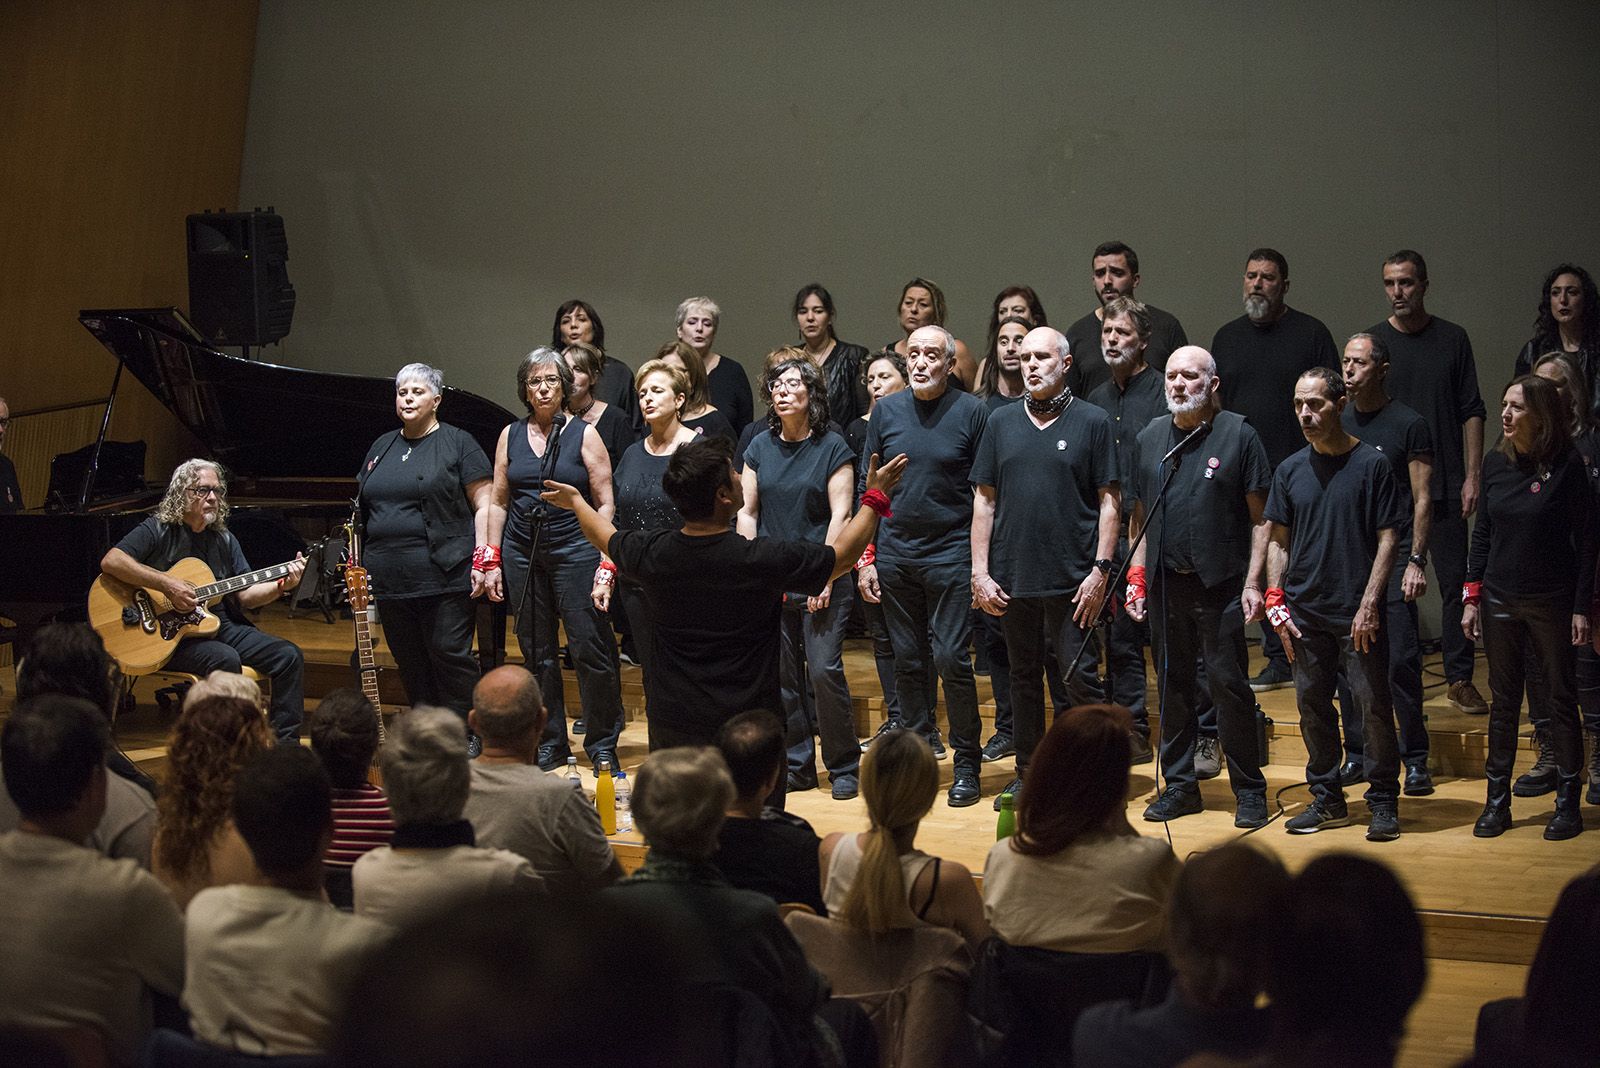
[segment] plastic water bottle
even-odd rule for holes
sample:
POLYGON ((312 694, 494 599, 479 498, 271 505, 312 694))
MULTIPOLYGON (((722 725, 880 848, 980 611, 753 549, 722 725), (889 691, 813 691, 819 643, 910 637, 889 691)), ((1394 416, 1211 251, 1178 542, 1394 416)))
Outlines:
POLYGON ((629 833, 634 829, 631 814, 631 794, 630 785, 625 772, 619 765, 613 781, 614 809, 616 833, 629 833))
POLYGON ((602 758, 598 766, 595 796, 595 801, 604 834, 611 836, 617 834, 617 826, 613 776, 607 759, 602 758))
POLYGON ((996 840, 1002 840, 1012 836, 1016 829, 1016 819, 1014 805, 1015 801, 1012 793, 1006 792, 1000 795, 1000 808, 996 828, 996 840))
POLYGON ((578 768, 576 756, 568 756, 566 763, 566 777, 572 787, 582 793, 583 789, 581 774, 578 768))

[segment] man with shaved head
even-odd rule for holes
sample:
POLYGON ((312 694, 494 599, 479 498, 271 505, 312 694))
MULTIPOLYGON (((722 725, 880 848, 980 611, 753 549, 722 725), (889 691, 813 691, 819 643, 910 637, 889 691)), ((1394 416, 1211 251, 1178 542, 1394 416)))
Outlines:
POLYGON ((968 479, 988 417, 984 403, 972 394, 951 388, 949 377, 956 360, 955 338, 939 326, 918 327, 908 338, 906 360, 911 388, 879 400, 870 422, 865 454, 909 457, 891 515, 882 519, 874 548, 875 568, 863 568, 857 578, 865 600, 882 603, 894 654, 902 721, 898 724, 928 739, 936 755, 942 755, 928 670, 930 659, 944 685, 956 771, 947 801, 956 808, 973 804, 980 798, 981 725, 969 648, 971 639, 970 542, 972 500, 968 479))
MULTIPOLYGON (((21 490, 13 463, 7 456, 0 454, 0 514, 21 511, 24 506, 21 490)), ((10 424, 10 410, 4 398, 0 396, 0 445, 2 447, 10 424)))
POLYGON ((1094 670, 1095 650, 1085 650, 1085 636, 1098 620, 1114 564, 1120 516, 1119 470, 1111 420, 1104 410, 1074 397, 1065 380, 1073 360, 1065 336, 1051 327, 1039 327, 1025 335, 1020 352, 1026 397, 1023 404, 1007 405, 992 414, 972 468, 971 578, 973 599, 980 609, 1002 620, 1010 659, 1017 775, 1005 792, 1020 793, 1024 773, 1045 726, 1042 672, 1047 640, 1061 665, 1073 706, 1105 700, 1094 670))
POLYGON ((473 827, 477 846, 509 850, 527 859, 553 893, 584 892, 606 887, 622 875, 620 866, 607 841, 594 806, 563 777, 542 772, 537 765, 537 751, 547 715, 535 676, 520 665, 504 665, 485 674, 474 689, 469 725, 482 738, 483 752, 471 765, 471 787, 464 815, 473 827))
POLYGON ((1161 822, 1203 810, 1196 765, 1200 692, 1195 661, 1202 660, 1235 795, 1235 826, 1253 828, 1266 824, 1265 782, 1255 728, 1255 704, 1246 676, 1245 624, 1263 617, 1262 578, 1269 526, 1263 517, 1272 475, 1261 440, 1243 415, 1218 410, 1219 377, 1211 354, 1196 346, 1184 346, 1170 356, 1165 373, 1166 401, 1172 417, 1153 421, 1139 434, 1128 488, 1130 541, 1144 535, 1134 554, 1125 595, 1128 613, 1137 620, 1153 614, 1152 632, 1160 705, 1160 765, 1167 787, 1143 814, 1148 821, 1161 822))

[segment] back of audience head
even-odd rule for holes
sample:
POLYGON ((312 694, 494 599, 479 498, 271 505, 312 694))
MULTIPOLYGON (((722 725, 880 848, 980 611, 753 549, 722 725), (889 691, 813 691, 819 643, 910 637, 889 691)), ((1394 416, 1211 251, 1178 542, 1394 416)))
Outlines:
POLYGON ((364 693, 353 688, 340 688, 329 692, 320 702, 310 717, 309 734, 312 750, 320 760, 334 788, 348 790, 358 788, 364 784, 379 746, 377 711, 364 693))
POLYGON ((3 770, 6 790, 24 820, 49 833, 81 842, 95 828, 104 812, 106 783, 104 761, 109 739, 109 728, 101 710, 82 698, 46 693, 19 701, 0 730, 0 766, 3 770))
POLYGON ((1335 853, 1317 857, 1291 880, 1277 927, 1268 989, 1275 1013, 1274 1047, 1296 1051, 1297 1063, 1310 1053, 1346 1063, 1392 1063, 1410 1011, 1422 992, 1427 972, 1422 927, 1409 893, 1386 866, 1356 855, 1335 853))
POLYGON ((535 750, 547 718, 547 714, 536 677, 521 665, 507 665, 497 667, 483 676, 473 690, 473 706, 470 716, 471 725, 482 738, 486 747, 530 754, 535 750))
POLYGON ((236 781, 231 809, 234 823, 261 873, 279 884, 299 878, 312 887, 321 887, 322 859, 332 835, 333 825, 331 783, 317 756, 299 746, 268 749, 256 754, 241 768, 236 781))
POLYGON ((728 768, 738 802, 745 803, 764 798, 776 787, 777 777, 786 770, 785 727, 771 711, 759 709, 740 713, 723 724, 717 735, 716 744, 728 768))
POLYGON ((870 826, 856 875, 849 888, 838 917, 846 923, 873 933, 910 925, 911 917, 899 856, 898 840, 912 832, 932 807, 939 786, 938 765, 927 743, 913 732, 899 728, 879 736, 860 762, 860 792, 869 813, 870 826))
POLYGON ((99 635, 85 623, 56 623, 41 627, 30 640, 16 668, 16 696, 19 701, 44 694, 66 695, 87 700, 109 718, 120 695, 120 676, 99 635))
POLYGON ((1037 856, 1054 855, 1085 836, 1127 828, 1126 807, 1129 776, 1131 714, 1121 706, 1099 704, 1074 707, 1057 717, 1038 744, 1026 772, 1017 810, 1017 830, 1012 846, 1020 853, 1037 856))
POLYGON ((1277 857, 1238 841, 1194 856, 1180 871, 1168 907, 1168 953, 1181 988, 1189 1003, 1213 1011, 1249 1010, 1267 982, 1277 921, 1291 880, 1277 857))
POLYGON ((259 708, 247 700, 226 696, 212 696, 186 702, 174 726, 169 743, 166 784, 158 800, 158 860, 179 877, 209 873, 208 846, 229 817, 234 784, 239 770, 248 759, 273 744, 272 734, 259 708))
POLYGON ((231 697, 250 702, 263 712, 268 707, 259 686, 255 681, 240 673, 216 670, 191 686, 184 698, 184 706, 215 696, 231 697))
POLYGON ((1574 996, 1591 992, 1600 984, 1600 867, 1573 879, 1562 891, 1552 912, 1529 971, 1525 992, 1524 1038, 1541 1057, 1541 1064, 1600 1064, 1600 1019, 1591 1011, 1574 1012, 1574 996))
POLYGON ((704 861, 715 853, 726 810, 735 797, 734 784, 720 752, 710 747, 679 747, 659 750, 651 754, 640 767, 631 795, 632 816, 652 851, 659 851, 665 856, 692 861, 704 861))
POLYGON ((445 709, 419 707, 398 718, 379 756, 385 785, 396 825, 438 825, 460 820, 471 788, 465 726, 458 715, 445 709))

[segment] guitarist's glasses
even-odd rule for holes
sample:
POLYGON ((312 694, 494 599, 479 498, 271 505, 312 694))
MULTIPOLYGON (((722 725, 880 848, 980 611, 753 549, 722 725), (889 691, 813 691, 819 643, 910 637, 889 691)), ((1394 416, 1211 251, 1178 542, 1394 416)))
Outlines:
POLYGON ((213 485, 211 486, 198 486, 190 487, 188 491, 190 495, 196 499, 202 499, 208 496, 216 496, 220 497, 222 491, 220 486, 213 485))

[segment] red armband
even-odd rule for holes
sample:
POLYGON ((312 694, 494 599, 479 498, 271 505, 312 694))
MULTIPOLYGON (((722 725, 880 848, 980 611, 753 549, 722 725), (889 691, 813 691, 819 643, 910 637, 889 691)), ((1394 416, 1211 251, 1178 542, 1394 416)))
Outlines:
POLYGON ((484 572, 499 567, 501 563, 501 551, 499 546, 489 545, 478 545, 474 551, 472 561, 472 571, 484 572))
POLYGON ((614 562, 603 560, 598 565, 597 570, 603 570, 615 574, 619 571, 614 562))
POLYGON ((1138 566, 1130 566, 1127 573, 1127 583, 1125 595, 1125 607, 1131 607, 1136 600, 1147 597, 1147 575, 1146 568, 1138 566))
POLYGON ((890 518, 893 514, 890 508, 890 498, 879 489, 869 489, 862 495, 860 503, 864 507, 869 508, 878 514, 880 518, 890 518))
POLYGON ((1477 582, 1464 582, 1462 589, 1462 602, 1464 606, 1477 606, 1481 603, 1482 589, 1482 581, 1477 582))
POLYGON ((869 543, 854 566, 857 570, 874 565, 876 556, 874 544, 869 543))
POLYGON ((1285 592, 1281 587, 1269 587, 1265 592, 1264 599, 1267 621, 1275 628, 1283 626, 1289 622, 1291 617, 1286 605, 1285 592))

